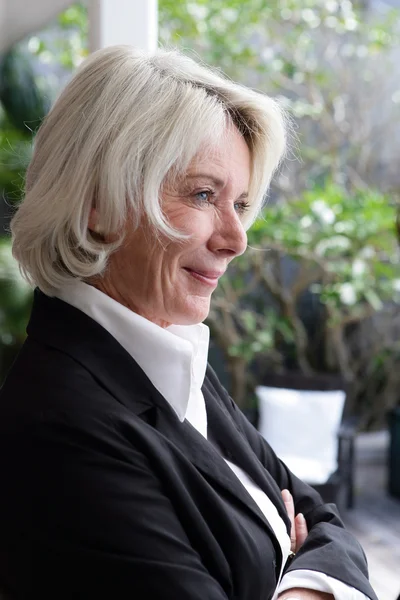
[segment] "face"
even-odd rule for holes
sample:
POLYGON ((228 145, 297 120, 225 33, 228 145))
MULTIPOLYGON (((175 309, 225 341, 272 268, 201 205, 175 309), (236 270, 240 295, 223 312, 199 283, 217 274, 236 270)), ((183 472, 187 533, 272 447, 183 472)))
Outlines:
POLYGON ((190 236, 187 240, 172 241, 156 235, 151 226, 145 223, 136 230, 127 230, 124 244, 111 256, 107 273, 97 287, 135 312, 163 327, 173 324, 188 325, 202 322, 208 315, 211 295, 231 260, 245 251, 247 240, 242 221, 246 208, 251 166, 249 147, 233 125, 218 147, 210 147, 199 153, 182 177, 172 183, 165 183, 162 194, 162 208, 167 219, 174 228, 190 236))

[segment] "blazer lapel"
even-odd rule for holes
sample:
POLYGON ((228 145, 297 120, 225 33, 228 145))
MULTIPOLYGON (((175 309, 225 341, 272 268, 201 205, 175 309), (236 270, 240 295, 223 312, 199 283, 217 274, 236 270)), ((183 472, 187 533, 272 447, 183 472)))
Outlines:
MULTIPOLYGON (((273 529, 263 513, 241 482, 226 463, 222 454, 208 441, 187 421, 180 422, 177 416, 163 398, 164 407, 159 405, 156 413, 155 428, 184 453, 184 455, 205 477, 217 489, 222 489, 230 495, 232 501, 239 503, 242 509, 251 513, 254 518, 266 528, 273 543, 277 558, 277 573, 279 574, 283 557, 280 545, 277 540, 273 529)), ((275 505, 282 503, 280 495, 266 482, 262 467, 258 470, 257 459, 254 455, 254 462, 251 457, 252 451, 246 442, 241 437, 232 424, 233 431, 229 431, 231 417, 220 414, 216 402, 210 399, 207 401, 208 427, 219 432, 217 436, 219 446, 227 459, 243 469, 263 490, 275 505), (225 450, 229 447, 233 449, 232 453, 225 450)), ((287 522, 287 514, 282 516, 287 522)))
POLYGON ((190 460, 200 471, 218 487, 222 487, 226 490, 249 509, 257 519, 261 519, 264 525, 270 526, 263 514, 235 475, 226 463, 220 452, 208 441, 187 421, 181 422, 172 411, 157 410, 157 414, 155 426, 157 430, 182 451, 186 458, 190 460))
POLYGON ((290 522, 282 499, 280 490, 275 481, 258 459, 249 444, 244 435, 239 429, 228 411, 222 403, 218 401, 207 386, 208 390, 205 390, 204 396, 206 400, 209 430, 217 441, 219 446, 223 448, 226 458, 238 466, 245 471, 270 499, 278 511, 286 526, 288 534, 290 535, 290 522))

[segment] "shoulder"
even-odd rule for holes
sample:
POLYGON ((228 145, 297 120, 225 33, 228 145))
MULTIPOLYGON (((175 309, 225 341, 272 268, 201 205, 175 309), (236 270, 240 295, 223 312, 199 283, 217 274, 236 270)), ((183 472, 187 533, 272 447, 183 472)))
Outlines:
MULTIPOLYGON (((146 425, 140 417, 132 413, 96 381, 95 377, 74 359, 48 347, 40 347, 30 342, 23 350, 0 395, 0 471, 3 483, 11 490, 7 497, 39 498, 46 504, 51 496, 53 503, 63 506, 63 493, 69 495, 69 490, 81 490, 94 501, 100 487, 118 485, 128 473, 131 478, 135 469, 140 473, 149 471, 143 439, 147 432, 146 425), (17 473, 19 481, 14 480, 17 473)), ((155 445, 154 437, 147 435, 155 445)))
POLYGON ((111 397, 99 384, 93 375, 71 356, 47 345, 28 339, 25 343, 12 367, 0 392, 0 414, 3 418, 8 414, 25 414, 26 416, 37 417, 60 410, 80 413, 111 402, 111 397))
POLYGON ((115 453, 115 448, 124 444, 124 423, 130 420, 133 428, 138 427, 140 419, 126 409, 108 390, 103 387, 93 374, 71 356, 56 349, 28 339, 14 364, 0 393, 0 451, 8 455, 10 464, 20 456, 21 460, 20 468, 29 469, 50 468, 56 455, 64 461, 73 454, 89 454, 97 448, 106 455, 115 453))

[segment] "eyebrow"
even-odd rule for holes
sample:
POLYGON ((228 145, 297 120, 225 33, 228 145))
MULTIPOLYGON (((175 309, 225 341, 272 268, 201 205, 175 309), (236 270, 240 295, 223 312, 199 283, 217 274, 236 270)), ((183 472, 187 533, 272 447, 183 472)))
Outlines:
MULTIPOLYGON (((220 188, 224 187, 225 182, 223 180, 208 173, 203 173, 199 173, 187 174, 186 178, 189 179, 202 179, 200 178, 211 180, 216 187, 220 188)), ((238 198, 238 200, 245 199, 247 199, 249 196, 248 192, 243 192, 238 198)))

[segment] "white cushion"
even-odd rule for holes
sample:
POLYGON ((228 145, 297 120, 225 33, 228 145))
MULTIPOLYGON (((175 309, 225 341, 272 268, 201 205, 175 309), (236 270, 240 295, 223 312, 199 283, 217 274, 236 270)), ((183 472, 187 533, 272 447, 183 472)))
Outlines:
POLYGON ((338 447, 337 434, 342 416, 345 398, 345 392, 341 390, 333 391, 307 391, 259 386, 255 389, 259 403, 259 431, 272 447, 276 453, 296 476, 309 483, 316 484, 325 483, 329 477, 337 469, 337 451, 338 447))

